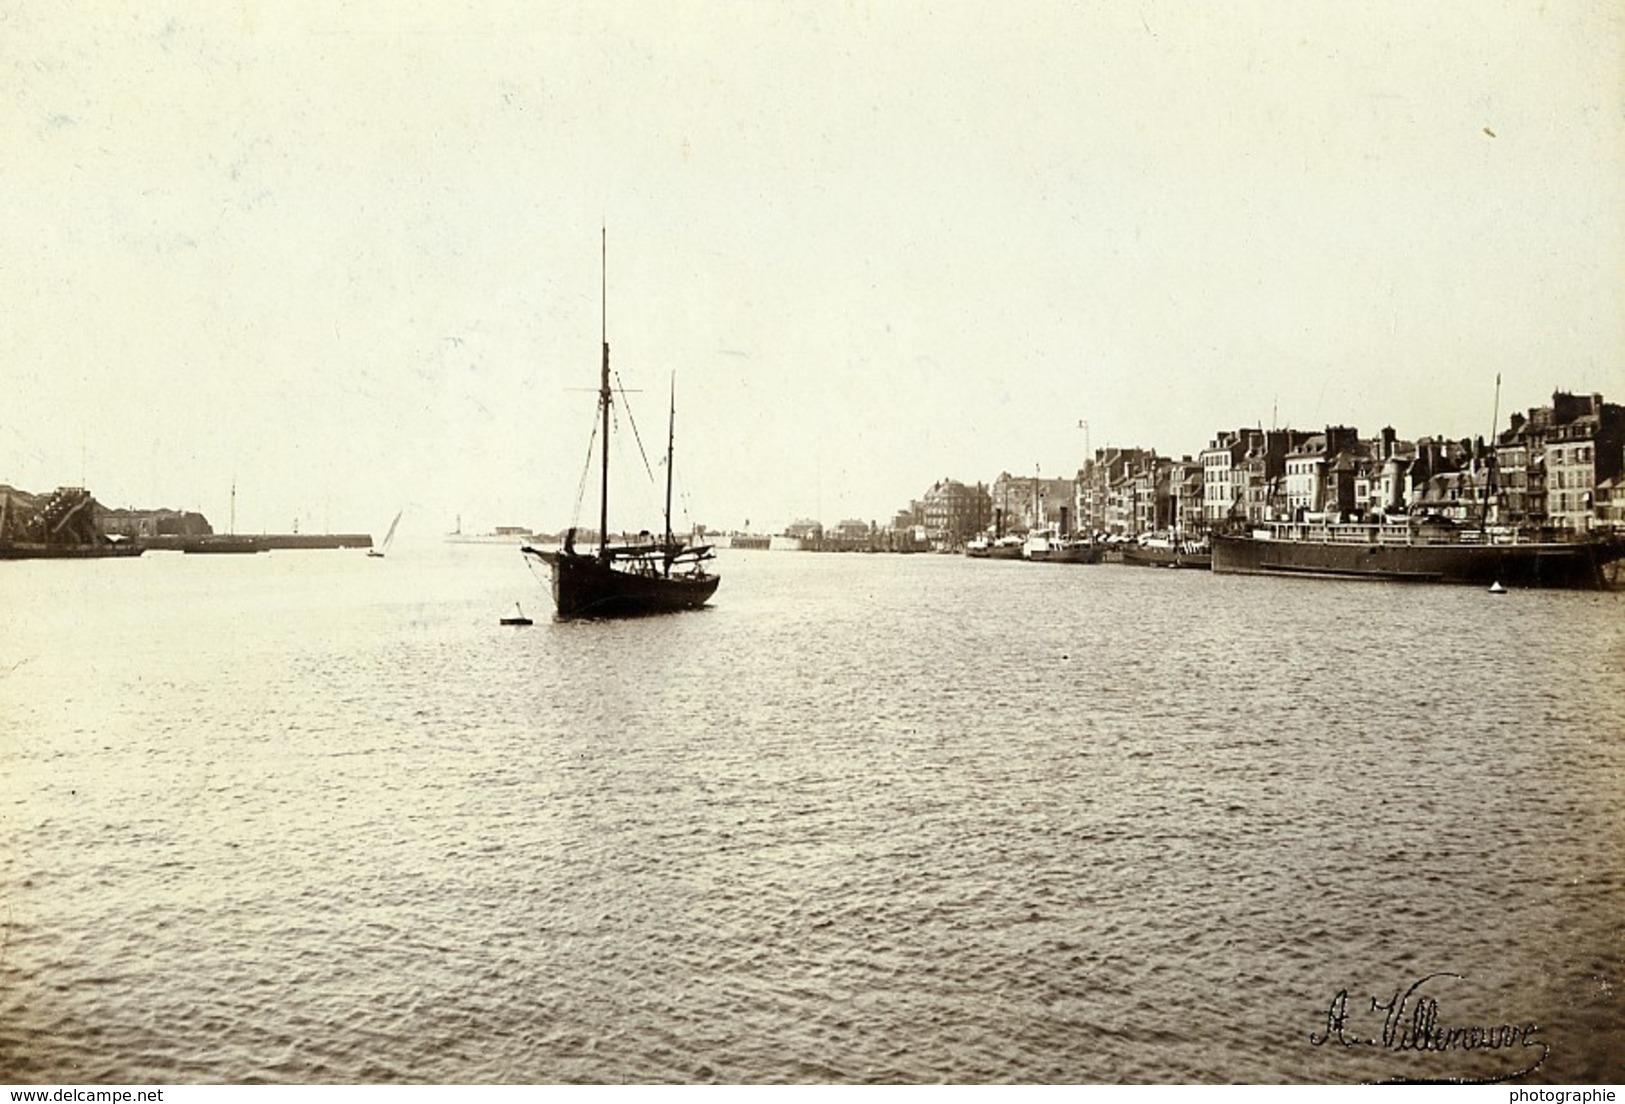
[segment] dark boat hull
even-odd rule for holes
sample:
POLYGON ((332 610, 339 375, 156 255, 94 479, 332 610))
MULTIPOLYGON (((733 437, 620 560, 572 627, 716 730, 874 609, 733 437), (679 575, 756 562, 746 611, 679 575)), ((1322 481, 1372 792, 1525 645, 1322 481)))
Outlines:
POLYGON ((195 538, 180 548, 186 554, 253 554, 266 551, 266 547, 260 539, 253 536, 211 535, 195 538))
POLYGON ((697 609, 705 605, 719 587, 720 575, 679 573, 671 576, 616 568, 593 556, 556 552, 536 552, 538 556, 550 565, 552 578, 551 588, 558 616, 563 619, 632 617, 697 609))
POLYGON ((1212 553, 1190 552, 1150 547, 1128 546, 1122 550, 1122 563, 1133 566, 1140 566, 1207 570, 1213 566, 1212 553))
POLYGON ((996 545, 972 550, 967 548, 966 557, 973 558, 1003 560, 1022 560, 1024 551, 1019 543, 1014 545, 996 545))
POLYGON ((1099 546, 1078 544, 1052 547, 1046 562, 1082 564, 1098 564, 1102 562, 1104 549, 1099 546))
POLYGON ((1318 541, 1260 540, 1244 536, 1213 536, 1213 571, 1224 574, 1298 575, 1392 581, 1425 582, 1530 588, 1598 589, 1603 585, 1602 566, 1605 558, 1599 545, 1580 543, 1498 544, 1396 544, 1318 541))

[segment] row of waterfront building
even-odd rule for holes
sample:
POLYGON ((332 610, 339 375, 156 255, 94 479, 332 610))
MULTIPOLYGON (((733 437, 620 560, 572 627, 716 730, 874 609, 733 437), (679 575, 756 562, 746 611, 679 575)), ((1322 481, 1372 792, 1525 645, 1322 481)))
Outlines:
POLYGON ((961 544, 980 533, 1043 530, 1129 535, 1172 530, 1194 535, 1220 528, 1309 517, 1362 518, 1399 514, 1424 515, 1501 528, 1537 529, 1565 536, 1599 532, 1625 533, 1625 406, 1605 402, 1601 394, 1579 395, 1558 391, 1550 404, 1513 415, 1493 440, 1430 437, 1402 441, 1391 427, 1364 438, 1351 426, 1329 426, 1320 431, 1250 428, 1219 431, 1198 456, 1173 459, 1144 448, 1098 448, 1072 479, 1001 474, 989 484, 942 479, 895 516, 890 529, 940 546, 961 544))

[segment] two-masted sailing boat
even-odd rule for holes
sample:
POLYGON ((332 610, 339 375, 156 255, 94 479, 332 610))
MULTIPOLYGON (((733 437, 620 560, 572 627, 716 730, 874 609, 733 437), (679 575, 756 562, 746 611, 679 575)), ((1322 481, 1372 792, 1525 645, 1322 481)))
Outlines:
POLYGON ((707 570, 707 562, 715 557, 710 545, 691 545, 674 537, 671 527, 672 467, 675 413, 675 388, 673 384, 668 430, 664 533, 660 540, 649 537, 621 545, 610 543, 608 501, 612 393, 607 335, 607 293, 603 290, 599 410, 602 436, 600 510, 597 551, 581 552, 574 547, 576 528, 569 529, 561 550, 549 551, 525 545, 521 552, 550 565, 551 589, 559 618, 613 618, 695 609, 704 605, 717 590, 721 577, 707 570))

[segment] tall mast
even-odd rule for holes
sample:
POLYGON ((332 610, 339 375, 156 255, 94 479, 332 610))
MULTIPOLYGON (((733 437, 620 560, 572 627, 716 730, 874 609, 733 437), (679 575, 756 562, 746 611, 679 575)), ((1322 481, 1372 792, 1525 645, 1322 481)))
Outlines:
POLYGON ((1496 378, 1495 395, 1490 434, 1487 442, 1488 454, 1485 458, 1486 468, 1486 478, 1483 504, 1480 513, 1480 532, 1484 533, 1487 523, 1487 515, 1490 505, 1495 473, 1495 464, 1497 459, 1496 442, 1499 411, 1499 396, 1501 385, 1501 376, 1499 372, 1496 378))
POLYGON ((612 392, 610 386, 609 361, 610 356, 607 338, 607 230, 601 227, 601 373, 600 402, 602 422, 602 455, 599 538, 599 558, 606 561, 610 558, 608 538, 608 512, 607 503, 609 476, 610 429, 612 392))
POLYGON ((674 423, 675 415, 675 373, 671 378, 671 393, 668 424, 668 447, 666 460, 665 529, 665 541, 667 552, 667 570, 669 574, 673 535, 671 525, 671 509, 673 474, 674 423))

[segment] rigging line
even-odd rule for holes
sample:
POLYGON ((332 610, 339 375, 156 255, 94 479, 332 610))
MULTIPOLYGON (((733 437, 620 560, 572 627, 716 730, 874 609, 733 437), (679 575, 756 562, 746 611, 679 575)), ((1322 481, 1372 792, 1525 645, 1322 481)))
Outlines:
MULTIPOLYGON (((619 450, 614 453, 617 470, 621 470, 620 460, 628 455, 624 444, 625 430, 621 423, 622 419, 619 410, 612 407, 610 413, 610 430, 609 435, 606 439, 606 447, 613 447, 619 450)), ((620 476, 618 480, 624 480, 625 476, 620 476)), ((617 486, 625 485, 618 481, 617 486)))
POLYGON ((533 557, 528 555, 524 557, 527 568, 538 583, 543 582, 543 577, 539 574, 533 557))
POLYGON ((628 422, 631 428, 647 473, 651 482, 655 479, 638 430, 628 402, 624 401, 624 396, 628 393, 622 384, 619 375, 615 372, 616 388, 623 396, 623 402, 619 405, 625 409, 628 422))
MULTIPOLYGON (((627 451, 625 447, 625 432, 621 424, 620 416, 618 411, 612 411, 612 429, 611 440, 620 440, 619 450, 616 454, 617 458, 626 456, 627 451)), ((642 455, 648 477, 651 483, 655 481, 652 472, 648 472, 648 460, 646 455, 642 455)), ((634 424, 633 429, 634 438, 636 438, 636 430, 634 424)), ((640 444, 640 456, 641 454, 641 441, 640 444)), ((630 415, 627 420, 630 422, 630 415)))
POLYGON ((690 533, 693 533, 693 515, 691 498, 685 486, 680 489, 680 496, 683 518, 688 523, 690 533))
POLYGON ((682 476, 677 476, 674 470, 673 474, 677 489, 677 494, 684 518, 692 521, 692 508, 691 495, 682 476))
POLYGON ((588 479, 591 471, 594 445, 598 431, 598 419, 595 411, 593 427, 588 444, 586 461, 581 476, 571 521, 572 526, 579 522, 580 512, 588 479))

